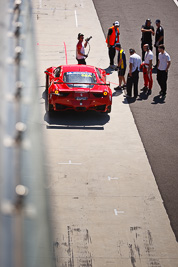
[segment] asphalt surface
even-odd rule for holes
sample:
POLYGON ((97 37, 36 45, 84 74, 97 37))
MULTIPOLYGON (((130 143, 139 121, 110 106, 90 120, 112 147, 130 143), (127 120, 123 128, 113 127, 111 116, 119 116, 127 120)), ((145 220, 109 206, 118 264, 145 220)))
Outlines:
MULTIPOLYGON (((168 93, 164 102, 158 97, 159 89, 156 79, 156 74, 153 74, 153 93, 148 97, 140 90, 140 99, 134 102, 130 101, 130 107, 132 112, 140 135, 145 148, 146 152, 166 209, 174 232, 178 241, 178 163, 178 121, 177 117, 178 113, 178 89, 177 84, 178 70, 177 66, 178 60, 177 56, 178 32, 177 22, 178 8, 173 0, 159 0, 155 1, 131 0, 122 0, 118 1, 112 0, 102 0, 93 0, 104 34, 106 35, 109 28, 115 20, 119 20, 120 24, 120 41, 124 50, 126 51, 127 59, 129 58, 128 49, 131 47, 135 48, 137 53, 141 55, 140 41, 141 35, 141 27, 145 22, 146 18, 151 18, 152 24, 156 30, 155 20, 159 18, 164 29, 165 33, 165 41, 166 51, 171 55, 171 65, 168 80, 168 93)), ((143 87, 142 73, 140 73, 140 78, 139 89, 143 87)), ((155 54, 155 49, 152 50, 155 54)), ((153 41, 154 44, 154 36, 153 41)))

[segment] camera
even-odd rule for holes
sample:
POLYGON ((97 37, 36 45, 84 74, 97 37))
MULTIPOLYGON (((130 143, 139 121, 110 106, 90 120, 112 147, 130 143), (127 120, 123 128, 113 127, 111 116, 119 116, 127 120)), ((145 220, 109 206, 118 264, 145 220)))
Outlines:
POLYGON ((86 42, 90 42, 88 41, 93 37, 91 36, 89 38, 85 39, 86 42))

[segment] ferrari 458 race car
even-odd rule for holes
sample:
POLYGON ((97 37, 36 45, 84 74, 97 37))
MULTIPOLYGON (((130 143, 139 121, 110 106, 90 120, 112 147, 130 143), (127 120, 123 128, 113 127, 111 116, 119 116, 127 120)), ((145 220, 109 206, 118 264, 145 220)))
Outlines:
POLYGON ((112 98, 112 92, 109 86, 106 82, 106 74, 105 70, 91 66, 87 65, 62 65, 58 67, 50 67, 45 71, 46 75, 46 81, 47 103, 47 111, 61 111, 70 110, 80 111, 95 110, 95 111, 107 113, 111 112, 112 98))

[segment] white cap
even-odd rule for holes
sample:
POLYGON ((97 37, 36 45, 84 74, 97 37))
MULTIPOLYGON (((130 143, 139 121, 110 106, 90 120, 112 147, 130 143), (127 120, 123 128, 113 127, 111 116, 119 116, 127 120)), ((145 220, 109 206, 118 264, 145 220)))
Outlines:
POLYGON ((115 21, 114 24, 114 26, 120 26, 120 25, 119 21, 115 21))

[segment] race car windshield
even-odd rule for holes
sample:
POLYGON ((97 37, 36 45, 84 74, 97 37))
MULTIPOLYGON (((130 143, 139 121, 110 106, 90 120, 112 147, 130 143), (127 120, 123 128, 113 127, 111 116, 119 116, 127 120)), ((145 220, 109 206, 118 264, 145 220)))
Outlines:
POLYGON ((63 77, 63 81, 67 83, 75 83, 73 84, 68 84, 68 87, 88 88, 93 88, 93 83, 96 83, 96 77, 94 73, 88 72, 66 72, 63 77))

